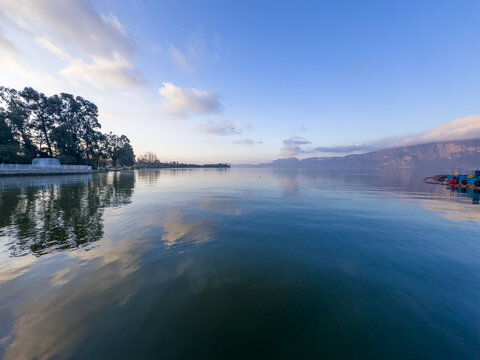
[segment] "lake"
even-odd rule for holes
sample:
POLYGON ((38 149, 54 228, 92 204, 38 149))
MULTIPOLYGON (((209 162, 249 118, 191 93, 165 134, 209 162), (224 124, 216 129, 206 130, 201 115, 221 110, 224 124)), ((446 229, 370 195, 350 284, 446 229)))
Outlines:
POLYGON ((328 359, 480 359, 480 216, 479 195, 421 183, 426 174, 407 171, 361 172, 357 173, 235 168, 229 169, 142 170, 76 176, 0 178, 0 359, 230 359, 235 358, 328 359))

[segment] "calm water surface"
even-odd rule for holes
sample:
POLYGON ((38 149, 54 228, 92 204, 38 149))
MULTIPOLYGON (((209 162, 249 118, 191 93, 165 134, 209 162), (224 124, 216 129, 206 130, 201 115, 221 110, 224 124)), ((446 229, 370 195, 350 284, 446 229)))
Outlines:
POLYGON ((343 359, 362 358, 391 359, 480 359, 480 210, 478 194, 450 191, 443 187, 423 185, 421 175, 403 171, 351 174, 250 169, 151 170, 79 176, 0 178, 0 358, 9 359, 228 359, 232 358, 343 359))

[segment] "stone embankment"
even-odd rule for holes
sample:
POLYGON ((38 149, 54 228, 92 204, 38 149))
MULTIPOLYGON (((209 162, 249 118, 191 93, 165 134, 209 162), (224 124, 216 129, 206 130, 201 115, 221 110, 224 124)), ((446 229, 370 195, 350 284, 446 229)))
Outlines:
POLYGON ((73 174, 86 174, 92 172, 92 167, 85 165, 45 165, 11 164, 0 164, 0 176, 19 176, 26 175, 24 176, 35 175, 50 175, 73 174))

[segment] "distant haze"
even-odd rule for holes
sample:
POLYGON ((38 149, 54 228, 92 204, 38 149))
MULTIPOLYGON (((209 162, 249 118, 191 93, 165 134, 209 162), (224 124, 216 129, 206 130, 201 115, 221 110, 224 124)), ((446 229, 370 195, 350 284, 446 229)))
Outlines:
POLYGON ((287 168, 316 168, 328 170, 337 169, 383 169, 388 168, 427 169, 435 171, 443 171, 456 169, 469 170, 480 169, 480 138, 478 139, 449 141, 394 147, 362 154, 354 154, 341 157, 312 157, 301 160, 295 157, 279 159, 272 162, 258 165, 260 167, 287 168))
POLYGON ((407 135, 396 137, 384 138, 357 145, 346 145, 331 147, 315 147, 311 148, 300 146, 312 144, 307 140, 299 137, 293 137, 284 141, 283 155, 288 156, 299 156, 306 157, 307 154, 323 154, 327 156, 334 156, 345 155, 353 153, 363 153, 383 149, 396 147, 430 143, 435 142, 442 142, 456 140, 464 140, 480 138, 480 115, 473 115, 465 118, 456 119, 449 123, 441 125, 423 133, 407 135))

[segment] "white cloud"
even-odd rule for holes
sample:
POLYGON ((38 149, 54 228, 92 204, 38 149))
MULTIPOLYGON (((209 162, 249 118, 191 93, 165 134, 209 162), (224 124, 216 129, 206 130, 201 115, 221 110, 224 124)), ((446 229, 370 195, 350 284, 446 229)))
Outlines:
POLYGON ((311 142, 299 136, 291 136, 289 139, 283 140, 283 146, 281 149, 283 155, 285 156, 289 156, 289 157, 298 155, 304 152, 302 148, 299 146, 302 145, 311 144, 311 142))
POLYGON ((33 1, 25 0, 3 0, 1 10, 5 16, 20 27, 36 35, 44 34, 51 38, 57 38, 66 44, 70 44, 79 49, 82 54, 89 56, 109 56, 115 51, 125 55, 134 53, 135 43, 127 34, 117 18, 111 14, 107 16, 100 15, 88 0, 64 0, 60 1, 52 0, 33 1))
MULTIPOLYGON (((55 78, 48 74, 36 71, 29 71, 21 64, 19 60, 22 56, 22 54, 14 44, 0 34, 0 64, 4 73, 14 74, 13 76, 16 80, 23 79, 31 86, 41 86, 44 91, 51 92, 58 91, 59 87, 58 82, 55 78)), ((1 79, 5 82, 5 77, 1 79)))
POLYGON ((64 0, 60 1, 52 0, 33 1, 23 0, 3 0, 0 5, 0 15, 28 35, 38 44, 48 50, 67 63, 66 67, 60 70, 60 74, 66 76, 70 81, 77 82, 83 81, 101 88, 110 87, 135 87, 144 85, 145 81, 137 68, 133 65, 132 58, 135 52, 135 43, 117 17, 113 14, 103 15, 97 12, 89 0, 64 0))
POLYGON ((405 142, 416 143, 421 143, 456 140, 460 140, 480 138, 480 115, 471 115, 471 116, 456 119, 449 123, 436 127, 431 130, 424 133, 417 137, 413 136, 411 139, 407 138, 405 142))
POLYGON ((44 37, 36 36, 34 39, 37 44, 48 50, 60 59, 65 60, 72 60, 71 56, 69 54, 59 47, 53 44, 51 41, 44 37))
POLYGON ((162 106, 165 115, 173 119, 179 119, 186 118, 191 114, 207 114, 220 113, 223 109, 222 105, 215 94, 207 91, 191 88, 189 89, 180 87, 168 82, 164 82, 162 87, 159 90, 159 94, 163 97, 162 106))
POLYGON ((361 147, 368 151, 385 148, 389 148, 401 146, 406 146, 429 143, 432 142, 440 142, 456 140, 463 140, 480 138, 480 115, 471 115, 464 118, 458 118, 448 123, 436 127, 423 133, 417 134, 411 134, 402 136, 385 138, 378 139, 358 146, 361 147))
MULTIPOLYGON (((471 115, 471 116, 456 119, 449 123, 441 125, 423 133, 417 134, 413 134, 395 137, 382 138, 364 143, 344 145, 329 147, 317 147, 310 149, 301 148, 299 145, 309 144, 309 142, 301 144, 297 143, 286 144, 282 149, 284 155, 291 156, 295 156, 301 154, 340 154, 363 153, 388 148, 403 146, 408 146, 435 142, 439 142, 480 138, 480 115, 471 115)), ((284 141, 288 142, 290 139, 284 141)))
POLYGON ((103 57, 93 58, 92 62, 88 63, 79 58, 72 60, 67 67, 60 70, 61 75, 73 82, 83 81, 99 88, 103 88, 110 86, 119 88, 144 86, 146 82, 141 73, 126 59, 116 52, 111 59, 103 57))

